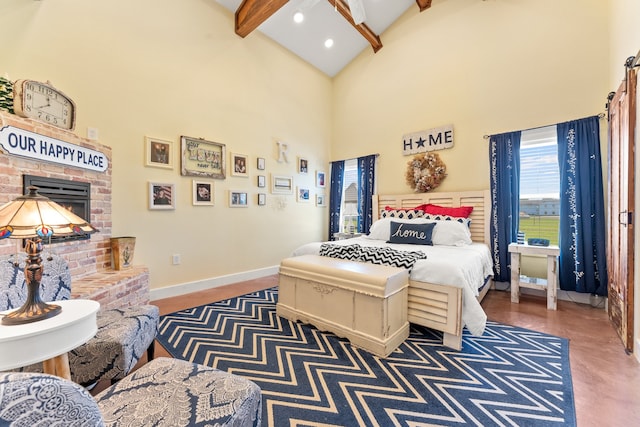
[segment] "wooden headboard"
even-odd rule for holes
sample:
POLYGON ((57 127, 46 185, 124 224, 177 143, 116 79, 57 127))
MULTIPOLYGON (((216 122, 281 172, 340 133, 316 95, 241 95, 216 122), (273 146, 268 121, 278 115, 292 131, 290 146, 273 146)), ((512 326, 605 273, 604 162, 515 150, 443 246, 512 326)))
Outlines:
POLYGON ((472 240, 476 242, 483 242, 490 245, 490 227, 491 205, 490 190, 479 190, 477 191, 451 192, 415 193, 395 195, 385 195, 373 194, 373 221, 379 219, 380 213, 387 206, 406 209, 428 203, 444 206, 452 207, 467 206, 473 206, 474 208, 470 216, 471 220, 470 228, 472 240))

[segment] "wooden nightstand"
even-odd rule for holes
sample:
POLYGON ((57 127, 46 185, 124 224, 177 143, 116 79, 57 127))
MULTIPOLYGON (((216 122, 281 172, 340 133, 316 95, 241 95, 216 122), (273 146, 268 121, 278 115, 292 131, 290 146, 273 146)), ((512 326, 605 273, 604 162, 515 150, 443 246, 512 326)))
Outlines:
POLYGON ((512 243, 507 247, 511 256, 511 303, 519 303, 519 299, 520 287, 533 289, 546 290, 547 296, 547 309, 552 310, 557 310, 557 259, 560 251, 558 246, 536 246, 525 244, 512 243), (520 258, 522 254, 527 255, 542 255, 547 256, 547 276, 546 280, 541 278, 529 278, 520 275, 520 258))

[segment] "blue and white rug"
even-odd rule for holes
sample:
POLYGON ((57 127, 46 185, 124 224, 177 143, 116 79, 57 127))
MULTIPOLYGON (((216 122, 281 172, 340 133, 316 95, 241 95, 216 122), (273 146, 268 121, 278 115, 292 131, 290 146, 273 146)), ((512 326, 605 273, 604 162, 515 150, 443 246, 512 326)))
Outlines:
POLYGON ((293 323, 276 315, 277 287, 178 312, 161 317, 158 340, 172 356, 210 366, 251 379, 261 387, 263 399, 263 424, 271 426, 455 426, 459 425, 496 426, 576 426, 574 399, 568 352, 568 340, 530 330, 489 322, 483 337, 473 337, 465 332, 462 351, 455 351, 441 346, 441 334, 412 324, 410 337, 387 358, 382 359, 350 345, 349 341, 300 323, 293 323))

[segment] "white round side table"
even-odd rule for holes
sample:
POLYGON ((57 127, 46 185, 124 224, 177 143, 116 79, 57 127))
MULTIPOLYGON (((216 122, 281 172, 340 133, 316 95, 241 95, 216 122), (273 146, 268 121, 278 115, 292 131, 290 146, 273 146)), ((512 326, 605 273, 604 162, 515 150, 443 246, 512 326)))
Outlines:
MULTIPOLYGON (((70 373, 67 352, 83 344, 93 337, 97 331, 96 315, 100 306, 97 301, 79 299, 54 301, 50 303, 62 306, 62 312, 54 317, 35 322, 19 325, 0 325, 0 371, 7 370, 42 362, 44 371, 70 380, 70 373)), ((0 312, 0 316, 11 311, 0 312)))

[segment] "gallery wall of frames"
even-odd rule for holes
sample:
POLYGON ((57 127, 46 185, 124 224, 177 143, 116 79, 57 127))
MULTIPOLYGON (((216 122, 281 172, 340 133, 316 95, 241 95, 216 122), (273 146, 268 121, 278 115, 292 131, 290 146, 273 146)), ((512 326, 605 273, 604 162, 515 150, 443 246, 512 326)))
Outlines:
MULTIPOLYGON (((191 205, 196 206, 215 206, 216 194, 215 183, 221 180, 249 179, 253 182, 254 190, 247 190, 245 185, 238 185, 241 189, 228 189, 225 195, 217 199, 225 201, 225 207, 234 208, 263 207, 268 205, 271 196, 290 196, 300 203, 314 204, 321 208, 327 205, 325 196, 326 174, 321 165, 312 165, 308 158, 299 155, 294 162, 288 162, 288 155, 284 156, 281 150, 287 145, 276 141, 279 157, 273 161, 287 164, 291 172, 282 173, 282 168, 278 168, 279 173, 268 173, 266 157, 259 157, 227 150, 226 145, 201 138, 181 136, 179 143, 169 140, 145 136, 145 166, 174 171, 178 168, 181 177, 190 177, 192 184, 191 205), (309 174, 315 174, 313 181, 308 179, 309 174)), ((153 181, 148 182, 148 206, 150 210, 173 210, 178 208, 176 189, 176 182, 169 180, 161 182, 153 181)), ((227 185, 233 187, 233 181, 227 185)))

